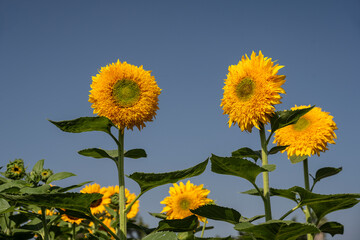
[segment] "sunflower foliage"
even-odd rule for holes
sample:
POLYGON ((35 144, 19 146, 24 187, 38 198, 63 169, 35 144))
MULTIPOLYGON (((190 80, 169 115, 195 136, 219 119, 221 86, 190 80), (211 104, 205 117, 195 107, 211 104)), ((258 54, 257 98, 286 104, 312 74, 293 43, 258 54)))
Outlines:
POLYGON ((275 105, 281 104, 282 94, 286 94, 282 87, 286 80, 286 76, 277 73, 284 67, 260 53, 253 52, 250 57, 244 55, 237 65, 230 66, 225 82, 223 98, 220 105, 229 117, 228 127, 237 126, 239 130, 253 133, 254 126, 260 134, 259 149, 252 149, 246 146, 234 150, 227 156, 210 155, 207 159, 185 169, 159 173, 135 172, 129 175, 124 174, 124 159, 147 158, 146 150, 140 148, 126 149, 124 132, 136 128, 140 131, 150 122, 154 120, 158 109, 158 97, 161 91, 150 71, 127 63, 118 61, 101 68, 92 81, 89 100, 96 116, 59 121, 48 120, 62 131, 72 133, 83 133, 94 131, 105 134, 114 141, 114 148, 88 148, 77 151, 81 156, 99 159, 109 159, 114 162, 118 172, 118 183, 107 187, 94 183, 86 182, 66 187, 50 185, 55 181, 61 180, 76 175, 68 172, 53 173, 52 169, 44 169, 44 160, 39 160, 30 171, 24 164, 23 159, 16 159, 1 168, 5 170, 0 178, 0 239, 92 239, 96 240, 111 239, 121 240, 130 239, 159 240, 198 240, 202 239, 223 240, 248 239, 255 240, 290 240, 303 239, 312 240, 318 234, 335 236, 344 232, 344 226, 340 223, 328 220, 329 213, 353 207, 359 202, 360 194, 353 193, 319 194, 314 192, 316 184, 340 173, 343 168, 323 167, 314 173, 309 170, 310 157, 328 151, 328 144, 335 144, 337 126, 330 114, 315 106, 296 106, 288 110, 277 111, 275 105), (265 214, 249 217, 242 216, 241 211, 221 205, 221 202, 211 199, 210 190, 190 182, 190 178, 201 175, 206 169, 209 163, 213 174, 237 176, 240 184, 248 184, 252 189, 242 193, 261 198, 265 214), (298 186, 290 186, 283 190, 269 185, 270 174, 279 174, 271 160, 285 152, 291 164, 303 165, 304 179, 299 181, 298 186), (156 227, 151 228, 138 216, 140 197, 152 190, 172 183, 169 189, 169 196, 165 196, 159 204, 163 204, 163 210, 159 213, 149 213, 159 221, 156 227), (215 237, 204 237, 204 233, 210 230, 217 232, 211 224, 215 220, 232 225, 234 229, 240 233, 236 236, 215 237), (271 209, 272 196, 285 198, 294 203, 293 209, 284 209, 279 219, 274 219, 271 209), (137 196, 125 187, 125 176, 138 184, 140 191, 137 196), (293 213, 297 210, 303 210, 306 222, 296 222, 293 213), (261 187, 258 180, 261 174, 263 182, 261 187), (77 188, 83 188, 78 192, 68 192, 77 188))

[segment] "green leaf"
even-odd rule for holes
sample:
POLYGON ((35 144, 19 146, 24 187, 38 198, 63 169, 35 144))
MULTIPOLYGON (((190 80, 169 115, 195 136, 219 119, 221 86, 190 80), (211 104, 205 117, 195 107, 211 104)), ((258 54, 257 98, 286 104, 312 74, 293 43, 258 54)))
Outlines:
POLYGON ((79 154, 84 156, 96 158, 108 158, 113 160, 116 161, 116 159, 118 156, 118 151, 116 150, 105 150, 97 148, 88 148, 90 149, 86 149, 78 151, 79 154))
POLYGON ((39 173, 41 173, 43 169, 44 161, 44 159, 42 159, 38 161, 34 166, 32 170, 33 171, 39 173))
POLYGON ((207 238, 201 238, 195 237, 195 240, 236 240, 230 236, 228 237, 223 238, 217 237, 211 238, 213 237, 207 238))
POLYGON ((277 130, 292 124, 295 124, 299 119, 313 108, 316 106, 312 106, 312 107, 302 109, 294 110, 277 111, 271 118, 270 120, 271 126, 271 133, 273 133, 277 130))
POLYGON ((58 121, 58 122, 50 120, 49 121, 59 128, 61 130, 65 132, 78 133, 92 131, 102 131, 108 133, 110 133, 110 129, 113 125, 114 126, 110 120, 105 117, 82 117, 72 120, 58 121))
POLYGON ((228 222, 232 224, 236 224, 239 223, 239 222, 241 215, 239 212, 231 208, 224 207, 208 204, 210 205, 205 205, 193 210, 189 210, 193 213, 206 218, 216 220, 228 222))
POLYGON ((265 165, 262 165, 262 168, 266 169, 268 172, 271 172, 275 170, 276 169, 276 165, 274 164, 269 164, 265 165))
POLYGON ((245 159, 243 159, 235 157, 220 157, 213 154, 212 155, 210 159, 211 159, 211 171, 212 171, 219 174, 231 175, 243 178, 249 181, 254 184, 255 184, 256 177, 262 172, 268 171, 267 169, 263 168, 252 162, 245 159))
POLYGON ((317 182, 324 178, 332 176, 337 174, 342 171, 342 167, 338 168, 329 167, 326 167, 319 169, 316 173, 314 181, 317 182))
POLYGON ((255 162, 259 159, 261 159, 261 150, 255 151, 247 147, 243 147, 245 148, 241 148, 233 152, 232 153, 232 157, 247 158, 252 158, 255 162))
POLYGON ((17 194, 16 195, 12 194, 6 194, 0 193, 0 197, 1 197, 9 201, 17 201, 17 202, 29 205, 35 205, 41 207, 52 208, 50 207, 61 208, 81 212, 86 214, 90 213, 90 204, 95 201, 101 198, 103 194, 95 193, 91 194, 75 193, 67 193, 45 194, 25 194, 21 195, 17 194))
POLYGON ((87 181, 82 183, 74 185, 73 185, 63 188, 55 186, 54 185, 51 189, 51 192, 54 193, 58 192, 61 193, 74 189, 81 187, 86 184, 91 183, 94 181, 87 181))
POLYGON ((294 240, 301 236, 305 235, 308 233, 314 234, 320 232, 318 228, 315 225, 306 223, 301 223, 290 221, 271 220, 264 223, 258 225, 254 225, 250 223, 241 223, 237 224, 234 228, 239 231, 253 234, 256 237, 265 240, 294 240))
POLYGON ((60 173, 56 173, 50 176, 46 182, 48 184, 54 181, 56 181, 64 179, 69 177, 76 176, 75 174, 68 172, 58 172, 60 173))
POLYGON ((43 184, 45 185, 42 185, 38 187, 27 187, 20 189, 20 193, 27 194, 39 194, 48 193, 50 188, 52 187, 48 184, 43 184))
POLYGON ((267 153, 270 155, 272 155, 278 153, 280 151, 282 151, 286 149, 289 145, 285 146, 276 146, 270 149, 271 150, 267 153))
POLYGON ((198 218, 194 215, 192 215, 183 219, 165 220, 160 221, 158 226, 157 231, 168 231, 179 232, 192 231, 196 229, 198 225, 198 218))
POLYGON ((240 222, 250 222, 250 223, 257 220, 265 217, 265 215, 257 215, 255 216, 250 218, 246 218, 242 217, 240 218, 240 222))
POLYGON ((144 149, 133 149, 126 151, 124 155, 125 157, 135 159, 142 158, 146 158, 147 156, 147 155, 144 149))
POLYGON ((290 160, 292 164, 295 164, 303 161, 309 157, 310 156, 305 155, 301 156, 294 155, 290 156, 290 160))
POLYGON ((16 188, 20 189, 24 187, 27 187, 28 185, 25 181, 21 180, 16 180, 12 181, 5 183, 1 185, 0 186, 0 192, 3 192, 7 190, 12 188, 16 188))
POLYGON ((9 209, 11 207, 9 203, 4 199, 0 199, 0 214, 5 211, 9 209))
POLYGON ((143 238, 143 240, 178 240, 177 235, 176 233, 172 232, 165 231, 163 232, 154 232, 150 234, 143 238))
POLYGON ((183 179, 192 177, 197 176, 204 172, 206 168, 208 161, 208 159, 203 162, 193 167, 183 170, 165 173, 144 173, 136 172, 127 177, 131 178, 139 184, 142 193, 147 191, 155 187, 170 183, 174 183, 178 181, 183 179))
POLYGON ((341 224, 337 222, 325 222, 320 228, 321 232, 328 233, 332 235, 332 237, 337 234, 343 234, 344 232, 344 226, 341 224))
POLYGON ((162 213, 149 213, 150 215, 160 219, 166 219, 167 217, 167 215, 162 213))

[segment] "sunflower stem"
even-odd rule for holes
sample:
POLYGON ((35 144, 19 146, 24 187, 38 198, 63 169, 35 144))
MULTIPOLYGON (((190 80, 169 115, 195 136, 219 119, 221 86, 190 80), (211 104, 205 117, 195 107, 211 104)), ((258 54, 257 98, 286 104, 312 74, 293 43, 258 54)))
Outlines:
POLYGON ((143 193, 142 191, 137 197, 136 195, 136 198, 129 204, 128 205, 124 211, 126 215, 131 209, 131 208, 133 205, 140 197, 143 193))
POLYGON ((76 233, 75 228, 76 227, 74 222, 73 224, 72 222, 72 239, 75 240, 76 233))
POLYGON ((201 237, 202 238, 204 234, 206 227, 207 218, 205 218, 202 230, 200 238, 201 237))
MULTIPOLYGON (((269 177, 269 173, 267 172, 263 172, 263 194, 265 201, 264 200, 265 215, 266 221, 268 221, 272 219, 271 209, 270 196, 269 177)), ((266 139, 265 128, 263 124, 261 124, 260 127, 260 134, 261 146, 262 162, 262 166, 267 165, 268 163, 267 141, 266 139)))
MULTIPOLYGON (((309 176, 308 163, 308 159, 306 158, 303 162, 304 179, 305 189, 309 191, 310 191, 309 176)), ((305 211, 306 222, 311 224, 312 220, 309 207, 306 204, 305 208, 304 213, 305 211)), ((314 239, 312 234, 307 234, 307 238, 308 240, 312 240, 314 239)))
POLYGON ((125 201, 126 203, 125 194, 125 188, 124 167, 124 129, 119 129, 119 136, 118 153, 118 157, 117 168, 118 172, 119 188, 119 215, 120 213, 119 226, 120 230, 118 234, 119 234, 120 240, 126 240, 127 236, 127 219, 125 211, 125 201))
POLYGON ((41 217, 43 227, 44 235, 44 240, 49 240, 47 228, 46 217, 46 209, 45 207, 41 207, 42 219, 41 217))

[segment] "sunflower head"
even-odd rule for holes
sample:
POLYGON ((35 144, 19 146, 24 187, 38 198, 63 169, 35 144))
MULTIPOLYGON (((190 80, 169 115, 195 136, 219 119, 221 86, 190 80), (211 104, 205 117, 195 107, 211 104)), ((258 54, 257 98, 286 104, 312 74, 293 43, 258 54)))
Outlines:
MULTIPOLYGON (((185 186, 181 181, 179 185, 175 184, 169 189, 170 196, 167 197, 159 203, 167 205, 163 208, 162 212, 166 212, 167 219, 182 219, 189 216, 194 214, 189 209, 195 209, 206 204, 212 203, 214 201, 206 197, 211 192, 208 190, 203 188, 203 185, 196 186, 188 181, 185 186)), ((204 222, 206 218, 198 216, 199 220, 204 222)))
POLYGON ((5 177, 15 180, 18 180, 23 178, 26 174, 23 160, 21 159, 16 159, 8 164, 7 163, 7 168, 5 173, 5 177))
POLYGON ((61 216, 61 219, 66 222, 71 223, 79 224, 84 220, 86 219, 76 217, 69 214, 67 214, 65 209, 60 209, 64 212, 61 216))
POLYGON ((110 199, 110 194, 107 190, 107 188, 103 187, 101 188, 99 184, 93 183, 95 184, 90 185, 86 185, 82 190, 79 191, 82 193, 99 193, 103 195, 102 198, 99 199, 92 202, 90 206, 90 209, 93 215, 94 214, 105 212, 105 205, 106 205, 110 204, 111 200, 110 199))
MULTIPOLYGON (((315 107, 298 120, 297 123, 277 130, 274 136, 274 142, 279 146, 283 146, 290 145, 283 151, 286 151, 289 158, 294 155, 299 156, 310 156, 316 154, 319 156, 321 152, 328 150, 327 145, 330 144, 335 144, 336 135, 334 131, 338 128, 336 124, 333 120, 333 117, 327 112, 322 111, 320 107, 315 107)), ((290 110, 303 109, 311 106, 296 106, 290 110)))
POLYGON ((92 77, 91 91, 89 97, 89 102, 91 102, 95 114, 106 117, 112 121, 119 129, 131 129, 135 126, 140 130, 145 126, 145 122, 152 121, 155 116, 158 109, 158 96, 161 90, 157 85, 155 78, 151 75, 151 71, 144 70, 142 66, 138 67, 118 60, 116 63, 113 63, 101 68, 98 75, 92 77))
POLYGON ((227 77, 225 82, 223 98, 220 105, 223 109, 223 114, 229 114, 229 119, 228 123, 230 127, 237 123, 241 130, 251 132, 254 126, 258 128, 260 124, 264 124, 268 123, 275 110, 274 105, 281 103, 281 98, 280 94, 284 94, 285 92, 281 86, 285 83, 285 76, 277 74, 279 69, 283 67, 277 64, 275 65, 271 58, 264 57, 260 50, 258 57, 253 51, 250 59, 247 55, 243 56, 241 61, 236 65, 229 66, 227 77))
POLYGON ((44 169, 42 170, 40 176, 41 174, 41 180, 46 183, 46 182, 51 175, 53 175, 53 171, 50 169, 44 169))

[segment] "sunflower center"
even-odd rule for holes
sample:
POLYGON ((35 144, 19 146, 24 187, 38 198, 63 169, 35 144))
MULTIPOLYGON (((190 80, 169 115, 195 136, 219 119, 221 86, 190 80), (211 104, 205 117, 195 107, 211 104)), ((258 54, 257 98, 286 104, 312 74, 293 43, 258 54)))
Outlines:
POLYGON ((131 80, 125 79, 121 80, 120 80, 114 85, 113 89, 112 94, 115 100, 119 106, 124 108, 133 106, 140 98, 140 89, 137 83, 131 80))
POLYGON ((293 125, 293 128, 297 131, 302 131, 306 129, 310 125, 310 121, 307 119, 303 117, 299 119, 296 124, 293 125))
POLYGON ((188 210, 190 206, 190 204, 189 200, 185 199, 181 199, 179 204, 181 209, 186 210, 188 210))
POLYGON ((242 101, 248 101, 252 96, 254 92, 255 88, 255 83, 252 79, 248 78, 244 78, 236 87, 236 94, 238 98, 242 101))
POLYGON ((20 168, 19 168, 15 166, 14 168, 13 166, 13 172, 16 173, 21 173, 21 172, 20 168))
POLYGON ((91 206, 89 207, 94 208, 99 206, 102 202, 102 198, 99 199, 94 201, 89 205, 91 206))

